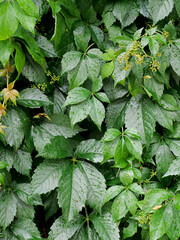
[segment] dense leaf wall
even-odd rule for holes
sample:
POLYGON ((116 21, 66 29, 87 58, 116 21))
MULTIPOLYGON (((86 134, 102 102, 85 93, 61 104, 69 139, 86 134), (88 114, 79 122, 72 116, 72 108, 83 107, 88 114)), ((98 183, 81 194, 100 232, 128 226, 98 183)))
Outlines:
POLYGON ((180 236, 180 77, 180 0, 47 0, 0 0, 0 163, 0 238, 6 240, 48 239, 53 240, 117 240, 121 239, 164 240, 178 240, 180 236))

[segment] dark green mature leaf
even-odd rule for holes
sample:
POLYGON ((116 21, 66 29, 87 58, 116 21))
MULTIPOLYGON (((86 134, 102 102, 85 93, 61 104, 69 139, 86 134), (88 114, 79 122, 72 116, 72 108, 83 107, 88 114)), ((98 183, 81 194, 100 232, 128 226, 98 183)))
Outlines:
POLYGON ((62 216, 55 220, 55 221, 51 227, 51 230, 49 234, 49 240, 67 240, 72 237, 77 230, 80 229, 81 226, 83 221, 83 218, 80 214, 77 218, 69 222, 68 226, 67 226, 65 221, 62 216))
POLYGON ((82 23, 83 24, 79 24, 79 26, 77 26, 73 32, 74 36, 74 39, 78 49, 83 51, 84 53, 88 47, 88 44, 91 37, 91 33, 89 29, 86 25, 82 23))
POLYGON ((23 219, 21 220, 16 220, 12 225, 12 230, 15 235, 20 238, 29 239, 33 239, 33 238, 41 240, 41 236, 38 229, 33 221, 29 219, 23 219))
POLYGON ((38 46, 42 49, 45 56, 48 57, 57 57, 57 55, 54 47, 52 43, 50 41, 49 42, 47 38, 43 36, 39 36, 37 40, 38 46))
POLYGON ((121 23, 123 28, 131 24, 136 19, 139 14, 139 9, 137 4, 136 1, 132 0, 128 1, 129 0, 124 0, 120 2, 117 2, 114 6, 114 10, 113 12, 115 16, 121 23))
POLYGON ((172 11, 174 3, 173 0, 150 0, 149 2, 149 6, 150 10, 153 20, 154 25, 160 20, 164 19, 167 15, 168 16, 171 11, 172 11))
POLYGON ((120 193, 114 200, 112 205, 112 209, 111 212, 114 220, 117 221, 124 217, 126 216, 124 215, 126 215, 128 211, 125 201, 126 195, 126 191, 124 191, 120 193))
POLYGON ((114 240, 120 239, 119 238, 119 231, 117 226, 115 222, 113 222, 112 216, 108 213, 107 213, 100 216, 92 215, 90 218, 93 224, 95 229, 99 235, 101 239, 114 240))
POLYGON ((22 49, 20 44, 16 44, 15 46, 16 50, 15 61, 16 68, 18 72, 18 76, 19 76, 23 69, 25 62, 25 55, 22 49))
POLYGON ((179 175, 180 173, 180 157, 174 160, 173 161, 170 165, 167 172, 164 174, 164 177, 169 176, 175 175, 179 175))
POLYGON ((64 158, 73 156, 73 149, 68 139, 67 139, 63 136, 56 136, 50 139, 50 143, 48 143, 44 146, 43 150, 38 153, 38 156, 41 156, 47 158, 53 159, 64 158))
POLYGON ((128 168, 122 169, 120 171, 119 178, 120 176, 120 181, 126 186, 130 185, 133 181, 134 177, 134 174, 131 168, 129 166, 128 168))
POLYGON ((179 77, 180 75, 180 71, 179 67, 180 61, 180 49, 176 46, 173 44, 171 46, 171 53, 170 62, 173 69, 176 73, 179 77))
POLYGON ((77 123, 80 122, 85 119, 89 115, 91 108, 91 102, 92 101, 88 100, 86 101, 85 101, 79 104, 71 106, 70 113, 70 118, 72 127, 73 126, 77 123))
POLYGON ((180 140, 172 139, 166 139, 166 141, 170 149, 173 153, 174 155, 179 157, 180 155, 180 140))
POLYGON ((172 95, 168 94, 164 94, 161 99, 161 105, 162 105, 164 109, 168 110, 175 111, 179 108, 178 107, 177 103, 175 99, 172 95))
POLYGON ((81 87, 77 87, 75 88, 70 91, 69 92, 65 102, 63 106, 64 107, 70 105, 72 105, 77 104, 86 100, 90 97, 91 93, 89 90, 81 87))
POLYGON ((120 186, 116 185, 114 186, 113 186, 109 188, 108 189, 106 192, 104 199, 103 205, 104 204, 106 203, 115 197, 125 189, 125 188, 124 186, 120 186))
POLYGON ((95 43, 99 46, 101 46, 102 43, 104 39, 104 35, 102 30, 94 25, 90 25, 90 29, 92 38, 95 43))
POLYGON ((174 0, 175 5, 176 9, 177 12, 179 17, 180 17, 180 2, 178 0, 174 0))
POLYGON ((92 208, 100 212, 101 212, 101 207, 102 207, 106 189, 105 180, 104 176, 92 165, 88 163, 84 162, 80 162, 80 165, 82 169, 82 171, 85 177, 87 184, 87 204, 92 208))
POLYGON ((8 38, 8 40, 2 41, 0 41, 0 60, 3 66, 4 66, 4 68, 7 63, 11 54, 12 50, 12 47, 11 42, 8 38))
POLYGON ((136 100, 132 97, 130 102, 127 108, 126 113, 125 122, 126 120, 126 127, 129 128, 137 129, 140 134, 143 141, 146 145, 148 147, 151 141, 155 127, 155 117, 154 119, 155 113, 155 109, 154 104, 149 100, 147 99, 143 100, 140 95, 136 100))
POLYGON ((63 55, 62 64, 62 74, 66 72, 68 72, 72 70, 77 66, 80 61, 82 54, 81 52, 75 51, 70 51, 72 52, 68 52, 63 55))
POLYGON ((94 139, 88 139, 90 140, 83 141, 79 144, 76 150, 76 155, 78 158, 82 158, 86 159, 95 163, 101 163, 103 160, 102 148, 103 144, 99 141, 97 141, 94 139))
POLYGON ((94 56, 92 51, 93 49, 89 50, 86 58, 86 62, 87 70, 88 78, 92 80, 93 81, 97 80, 96 79, 96 77, 97 79, 100 73, 101 63, 101 61, 96 57, 98 56, 94 56), (92 52, 92 55, 91 53, 92 52))
POLYGON ((16 17, 15 11, 10 2, 5 2, 1 4, 0 11, 0 40, 5 40, 9 38, 14 34, 18 27, 18 19, 16 17))
POLYGON ((17 99, 17 103, 23 106, 33 108, 38 108, 42 106, 48 106, 52 104, 53 104, 47 97, 46 95, 42 93, 39 89, 31 88, 27 88, 23 90, 20 93, 21 98, 19 99, 17 99))
POLYGON ((150 238, 155 240, 158 239, 164 235, 167 231, 171 225, 172 223, 173 217, 173 213, 171 204, 167 204, 169 205, 163 207, 159 209, 154 213, 150 222, 150 238))
POLYGON ((157 101, 161 101, 160 100, 163 94, 164 88, 164 84, 158 81, 153 77, 150 77, 152 78, 146 80, 144 85, 147 90, 152 94, 153 98, 157 100, 157 101))
POLYGON ((62 208, 63 215, 66 221, 67 222, 68 222, 75 218, 85 205, 85 204, 87 197, 87 184, 86 179, 83 173, 81 172, 79 164, 75 165, 74 163, 67 167, 59 181, 58 198, 58 202, 59 204, 62 208))
POLYGON ((109 128, 105 133, 101 141, 102 142, 107 142, 111 141, 115 139, 122 134, 121 133, 118 129, 113 128, 109 128))
POLYGON ((178 208, 174 207, 176 206, 172 206, 173 215, 172 222, 171 226, 169 228, 166 232, 168 236, 171 240, 178 240, 180 236, 180 221, 179 223, 180 215, 180 211, 176 209, 178 208))
POLYGON ((131 214, 134 215, 136 212, 138 207, 137 203, 138 201, 135 195, 131 191, 127 190, 126 189, 126 193, 125 202, 127 207, 131 214))
POLYGON ((9 145, 14 147, 14 149, 18 149, 20 146, 24 137, 23 124, 20 114, 16 109, 13 108, 9 109, 7 113, 5 118, 3 120, 4 125, 8 127, 4 130, 5 134, 5 137, 6 141, 9 145))
POLYGON ((20 173, 24 175, 30 176, 30 172, 32 165, 32 161, 31 154, 29 152, 23 151, 19 149, 15 154, 14 158, 14 162, 13 165, 16 170, 20 173))
POLYGON ((32 177, 32 181, 31 185, 32 191, 34 194, 36 193, 40 194, 49 192, 50 191, 51 191, 57 187, 58 187, 58 182, 61 176, 62 176, 62 172, 64 165, 62 161, 58 160, 47 160, 42 163, 36 168, 34 173, 32 177))
POLYGON ((169 198, 171 198, 173 197, 172 193, 169 192, 163 189, 154 189, 150 190, 147 194, 146 192, 145 199, 139 202, 138 203, 138 204, 142 210, 146 213, 150 211, 152 211, 153 207, 154 207, 161 204, 164 201, 169 198))
POLYGON ((173 121, 174 119, 172 114, 170 114, 172 113, 168 111, 161 107, 157 104, 156 105, 156 118, 159 124, 164 127, 168 129, 173 132, 173 121))
POLYGON ((132 155, 133 156, 137 159, 139 159, 141 162, 142 158, 141 159, 142 151, 142 144, 139 140, 127 137, 125 137, 126 146, 129 151, 132 155))
POLYGON ((118 167, 123 168, 127 166, 127 161, 126 161, 129 155, 130 155, 126 145, 124 137, 122 137, 119 142, 116 148, 114 156, 115 165, 118 167))
POLYGON ((91 109, 89 113, 89 114, 92 120, 97 126, 100 131, 101 131, 101 125, 104 119, 105 115, 105 109, 102 103, 97 99, 93 96, 91 102, 91 109))
POLYGON ((125 239, 133 236, 137 231, 137 221, 130 219, 127 221, 129 225, 128 226, 123 228, 123 239, 125 239))
POLYGON ((13 220, 16 214, 17 205, 16 204, 16 200, 14 194, 11 192, 4 192, 2 196, 1 194, 0 201, 0 226, 3 226, 1 227, 6 228, 13 220))

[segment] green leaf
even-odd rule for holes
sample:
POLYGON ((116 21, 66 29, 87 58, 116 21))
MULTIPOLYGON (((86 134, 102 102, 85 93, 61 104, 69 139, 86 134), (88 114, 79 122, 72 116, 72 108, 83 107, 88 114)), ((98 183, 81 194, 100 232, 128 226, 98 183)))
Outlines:
POLYGON ((151 93, 155 100, 156 99, 157 101, 161 101, 160 100, 163 94, 164 88, 164 84, 158 81, 157 81, 152 75, 150 79, 146 79, 145 83, 144 85, 147 90, 151 93))
POLYGON ((2 41, 0 41, 0 60, 3 66, 4 67, 5 67, 10 57, 12 51, 12 47, 11 42, 8 38, 8 40, 2 41))
POLYGON ((77 87, 68 92, 68 95, 64 104, 63 107, 65 107, 69 105, 72 105, 77 104, 86 100, 90 97, 91 93, 89 90, 81 87, 77 87))
POLYGON ((103 205, 108 202, 122 192, 125 188, 124 186, 120 186, 117 185, 113 186, 107 189, 104 199, 103 205))
POLYGON ((103 144, 99 141, 94 140, 96 139, 88 139, 90 140, 83 141, 79 144, 76 150, 76 155, 78 158, 82 158, 86 159, 95 163, 101 163, 103 161, 102 146, 103 144))
POLYGON ((81 52, 75 51, 70 51, 72 52, 68 52, 63 55, 62 64, 62 74, 66 72, 68 72, 72 70, 77 66, 80 61, 82 54, 81 52))
POLYGON ((125 199, 126 205, 131 214, 134 215, 136 212, 138 207, 137 203, 138 201, 135 195, 131 191, 127 190, 126 191, 126 195, 125 199))
POLYGON ((112 128, 111 128, 107 130, 104 135, 101 141, 102 142, 108 142, 113 140, 119 136, 121 135, 121 133, 118 129, 112 128))
POLYGON ((160 147, 158 149, 156 153, 156 157, 157 171, 157 175, 160 180, 162 179, 162 177, 167 171, 170 165, 173 163, 174 157, 169 148, 165 143, 162 143, 160 147))
POLYGON ((63 136, 56 136, 52 138, 51 138, 49 143, 44 146, 43 150, 38 153, 38 156, 41 156, 45 158, 56 159, 60 158, 59 159, 73 156, 73 149, 68 139, 67 139, 63 136))
POLYGON ((173 69, 176 73, 179 77, 180 75, 180 67, 179 69, 180 61, 180 49, 176 46, 173 44, 171 45, 171 49, 170 62, 173 69))
POLYGON ((127 207, 125 201, 126 195, 126 191, 124 191, 120 193, 114 200, 112 205, 112 209, 111 211, 113 218, 116 222, 124 217, 127 213, 128 212, 127 207))
POLYGON ((10 109, 9 109, 6 115, 6 116, 3 121, 4 125, 8 127, 4 130, 5 134, 6 141, 9 145, 14 147, 14 149, 18 149, 20 146, 24 137, 23 124, 21 117, 19 112, 12 108, 10 109))
POLYGON ((115 153, 116 148, 119 142, 119 139, 115 139, 115 140, 108 142, 104 142, 103 147, 103 155, 104 159, 103 162, 104 162, 112 158, 113 158, 113 157, 115 153))
POLYGON ((5 162, 1 161, 0 162, 0 169, 6 168, 6 167, 10 165, 5 162))
POLYGON ((102 79, 109 77, 113 72, 114 70, 114 61, 111 61, 111 62, 104 64, 101 70, 101 73, 102 79))
POLYGON ((110 102, 106 94, 102 92, 97 92, 99 93, 95 93, 95 96, 100 100, 107 103, 111 103, 110 102))
POLYGON ((37 42, 38 46, 42 49, 43 52, 46 57, 57 57, 56 51, 52 43, 45 37, 40 35, 39 37, 38 35, 37 42))
POLYGON ((171 138, 172 142, 173 141, 172 137, 173 138, 175 139, 173 140, 178 139, 180 138, 180 123, 179 122, 175 122, 173 126, 174 131, 172 132, 168 131, 165 133, 168 138, 171 138))
POLYGON ((153 37, 149 37, 149 47, 151 52, 153 56, 156 56, 157 52, 158 54, 159 48, 159 44, 153 37))
POLYGON ((16 203, 17 203, 13 193, 11 192, 5 192, 1 195, 0 202, 0 226, 3 226, 1 227, 6 228, 13 220, 16 214, 16 210, 17 208, 16 203))
POLYGON ((139 13, 139 9, 137 4, 136 1, 132 0, 128 1, 129 0, 124 0, 120 2, 117 2, 114 6, 114 10, 113 12, 116 18, 121 22, 122 26, 122 28, 126 27, 132 23, 133 23, 136 18, 138 17, 139 13))
POLYGON ((18 21, 16 17, 15 11, 10 2, 5 2, 1 4, 0 11, 0 41, 3 40, 5 40, 9 38, 14 34, 18 27, 18 21))
POLYGON ((91 109, 91 102, 92 101, 88 100, 86 101, 85 101, 79 104, 71 106, 70 113, 70 118, 72 127, 73 126, 77 123, 82 121, 83 120, 88 116, 91 109))
POLYGON ((66 138, 70 138, 74 136, 80 131, 82 130, 81 128, 77 126, 72 130, 68 116, 61 113, 57 114, 51 115, 51 121, 46 121, 39 126, 37 126, 33 127, 32 132, 32 133, 34 144, 38 152, 41 152, 44 148, 46 145, 50 143, 50 139, 54 138, 56 136, 63 136, 66 138))
POLYGON ((168 16, 171 11, 172 11, 174 3, 173 0, 150 0, 149 3, 150 10, 153 20, 153 24, 155 25, 158 21, 163 19, 167 16, 168 16))
POLYGON ((129 187, 130 190, 136 193, 140 194, 144 194, 144 191, 141 186, 136 183, 132 183, 129 187))
POLYGON ((64 165, 62 161, 56 160, 46 160, 42 163, 36 168, 32 177, 31 187, 33 194, 43 194, 48 192, 51 191, 57 187, 58 187, 58 182, 59 180, 62 175, 62 173, 64 165))
POLYGON ((173 132, 173 121, 174 119, 171 113, 171 112, 168 111, 164 109, 157 104, 156 105, 156 112, 157 110, 156 118, 159 124, 164 127, 173 132))
POLYGON ((139 207, 146 213, 151 212, 154 207, 161 204, 161 203, 169 198, 171 198, 173 197, 172 193, 169 192, 163 189, 154 189, 150 190, 150 191, 146 193, 145 198, 145 199, 139 202, 138 203, 139 207))
POLYGON ((13 4, 13 6, 15 10, 17 19, 18 19, 24 28, 25 28, 34 34, 34 29, 36 21, 35 17, 34 16, 30 16, 26 14, 24 10, 19 6, 19 4, 14 1, 13 4))
MULTIPOLYGON (((83 84, 86 79, 87 79, 88 75, 86 64, 86 63, 85 59, 82 59, 79 63, 72 71, 68 72, 68 80, 70 85, 70 89, 74 89, 72 88, 78 87, 83 84)), ((67 64, 69 65, 69 61, 67 64)))
POLYGON ((17 43, 15 46, 16 50, 15 61, 16 68, 18 72, 18 76, 19 76, 23 69, 25 62, 25 55, 22 49, 20 44, 17 43))
POLYGON ((128 129, 130 128, 126 129, 124 133, 125 133, 125 135, 131 138, 133 138, 141 140, 141 138, 139 132, 135 129, 128 129))
POLYGON ((66 221, 67 222, 68 222, 75 218, 85 205, 85 204, 87 197, 87 186, 86 179, 83 173, 81 172, 79 164, 75 165, 74 163, 67 167, 59 181, 58 198, 58 202, 59 204, 62 208, 63 215, 66 221))
POLYGON ((134 174, 131 168, 127 167, 129 168, 121 169, 120 171, 119 178, 120 176, 120 181, 126 186, 130 185, 133 181, 134 177, 134 174))
POLYGON ((88 78, 93 81, 97 78, 98 78, 100 73, 101 63, 100 59, 95 56, 92 54, 91 53, 92 50, 89 50, 86 57, 86 63, 88 78))
POLYGON ((111 27, 116 20, 116 19, 113 14, 113 12, 107 12, 102 15, 103 19, 103 21, 107 29, 111 27))
POLYGON ((31 154, 28 152, 23 151, 19 149, 15 154, 14 158, 14 162, 13 165, 16 170, 20 173, 27 176, 30 176, 30 171, 32 167, 32 161, 31 154))
POLYGON ((91 109, 89 113, 89 114, 92 120, 97 126, 100 132, 101 130, 101 125, 104 119, 105 115, 105 109, 102 103, 93 96, 91 102, 91 109))
POLYGON ((164 94, 161 99, 161 104, 163 108, 167 110, 174 111, 178 109, 178 107, 177 103, 175 99, 172 95, 168 94, 164 94))
POLYGON ((126 146, 129 151, 132 155, 133 156, 137 159, 139 159, 141 162, 142 158, 141 159, 142 151, 142 143, 138 140, 132 138, 126 137, 125 138, 126 146))
POLYGON ((92 92, 94 92, 94 93, 99 91, 99 89, 100 91, 103 85, 102 78, 100 77, 93 80, 92 88, 92 92))
POLYGON ((54 17, 55 19, 55 28, 54 33, 51 39, 52 40, 56 41, 55 42, 55 47, 58 47, 62 39, 63 35, 64 34, 66 30, 66 26, 64 17, 59 13, 57 13, 57 15, 56 13, 54 17))
POLYGON ((119 142, 116 148, 114 156, 115 165, 118 167, 123 168, 127 166, 127 159, 129 155, 129 151, 128 150, 125 142, 124 137, 122 137, 119 142))
POLYGON ((179 175, 180 173, 180 158, 178 158, 174 160, 173 161, 170 165, 167 172, 165 173, 163 177, 171 176, 175 175, 179 175))
POLYGON ((84 53, 88 47, 88 43, 89 43, 91 37, 91 33, 89 29, 85 24, 80 24, 82 25, 77 26, 73 32, 74 36, 74 39, 78 49, 83 51, 84 53))
POLYGON ((12 225, 12 230, 15 235, 19 238, 30 239, 35 239, 40 240, 41 238, 41 236, 38 229, 33 221, 29 219, 23 219, 19 220, 16 220, 12 225))
POLYGON ((104 35, 102 30, 96 26, 94 25, 90 25, 89 28, 90 26, 91 35, 93 40, 97 45, 101 45, 104 39, 104 35))
POLYGON ((55 221, 51 227, 51 230, 49 234, 49 240, 67 240, 71 238, 77 230, 81 227, 83 219, 82 216, 79 216, 75 219, 70 222, 69 222, 68 226, 67 226, 65 221, 62 216, 55 220, 55 221))
POLYGON ((112 216, 108 213, 107 213, 100 216, 95 215, 95 214, 90 217, 91 220, 93 224, 95 229, 99 235, 101 239, 114 240, 120 239, 119 238, 119 231, 117 226, 115 222, 113 222, 112 216))
POLYGON ((32 0, 26 0, 26 2, 25 2, 22 0, 17 0, 17 1, 20 6, 28 15, 33 16, 37 18, 38 18, 39 14, 38 10, 36 6, 32 0))
POLYGON ((180 17, 180 2, 178 0, 174 0, 175 5, 176 9, 177 12, 179 17, 180 17))
POLYGON ((141 28, 139 29, 135 32, 133 37, 135 41, 136 40, 137 40, 141 37, 142 31, 144 28, 141 28))
POLYGON ((137 221, 133 220, 134 219, 130 219, 127 221, 128 225, 128 226, 123 228, 123 239, 126 239, 132 237, 137 231, 137 221))
POLYGON ((17 99, 17 103, 23 106, 31 108, 38 108, 42 106, 48 106, 52 104, 53 104, 47 97, 46 95, 42 93, 39 89, 33 88, 26 88, 20 92, 21 99, 17 99))
POLYGON ((175 196, 174 204, 177 209, 180 210, 180 194, 177 193, 175 196))
POLYGON ((173 214, 171 204, 168 204, 168 205, 161 208, 157 210, 156 210, 151 219, 150 224, 150 239, 156 240, 163 236, 167 231, 171 225, 172 223, 173 218, 173 214))
POLYGON ((130 128, 135 129, 140 133, 143 143, 145 143, 147 147, 148 147, 150 143, 153 136, 153 133, 155 129, 155 109, 154 105, 150 100, 146 99, 143 101, 139 95, 136 100, 133 98, 131 98, 130 102, 126 111, 126 115, 125 119, 126 123, 126 128, 130 128))
POLYGON ((166 139, 167 144, 168 144, 170 149, 173 153, 174 155, 179 157, 180 155, 180 140, 168 139, 166 139))
POLYGON ((180 215, 180 211, 175 208, 177 207, 173 206, 172 205, 173 214, 172 223, 168 230, 166 232, 168 236, 171 240, 178 240, 180 236, 180 221, 179 223, 180 215))
POLYGON ((103 175, 92 165, 88 163, 84 162, 81 161, 80 164, 81 167, 87 183, 87 204, 92 208, 98 211, 99 212, 101 212, 101 207, 102 207, 105 194, 106 190, 105 179, 103 175))

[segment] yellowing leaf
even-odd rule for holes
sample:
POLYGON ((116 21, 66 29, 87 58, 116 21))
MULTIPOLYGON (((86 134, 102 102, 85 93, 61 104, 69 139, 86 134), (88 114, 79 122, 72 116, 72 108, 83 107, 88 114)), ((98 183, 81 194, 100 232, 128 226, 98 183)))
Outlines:
POLYGON ((5 135, 4 132, 4 130, 3 129, 8 127, 5 126, 1 124, 3 123, 0 123, 0 133, 4 135, 5 135))
POLYGON ((5 107, 3 102, 3 105, 1 102, 0 105, 0 120, 3 114, 5 117, 6 113, 6 105, 5 107))
POLYGON ((17 90, 13 89, 14 87, 14 82, 10 82, 12 83, 8 84, 8 87, 3 89, 2 92, 4 95, 4 99, 5 103, 10 99, 16 106, 16 97, 19 97, 20 98, 19 92, 17 90))

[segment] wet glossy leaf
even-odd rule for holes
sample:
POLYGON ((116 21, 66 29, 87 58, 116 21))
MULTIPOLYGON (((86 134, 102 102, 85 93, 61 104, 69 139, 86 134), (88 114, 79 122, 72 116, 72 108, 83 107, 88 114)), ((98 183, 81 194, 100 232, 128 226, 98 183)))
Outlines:
POLYGON ((164 177, 169 176, 175 175, 179 175, 180 173, 180 158, 176 158, 178 159, 174 159, 172 163, 170 165, 167 172, 164 174, 164 177))

